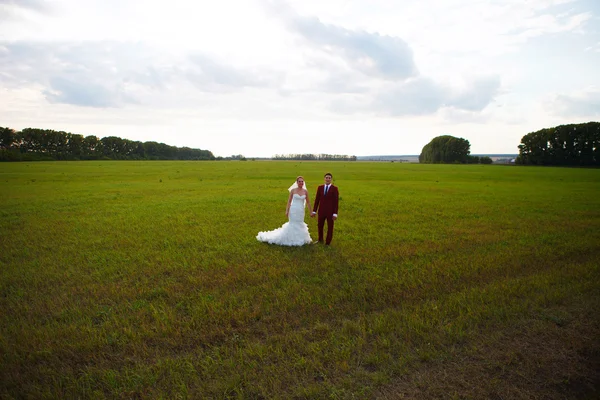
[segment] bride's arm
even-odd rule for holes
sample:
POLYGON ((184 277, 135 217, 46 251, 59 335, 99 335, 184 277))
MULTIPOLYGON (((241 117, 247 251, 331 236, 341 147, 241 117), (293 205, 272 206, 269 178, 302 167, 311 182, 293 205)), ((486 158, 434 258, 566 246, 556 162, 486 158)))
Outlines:
POLYGON ((289 195, 289 196, 286 208, 286 216, 289 216, 289 211, 290 207, 293 197, 293 191, 291 191, 289 195))
POLYGON ((306 204, 310 212, 311 209, 312 210, 310 203, 309 195, 307 190, 305 190, 306 200, 306 204))

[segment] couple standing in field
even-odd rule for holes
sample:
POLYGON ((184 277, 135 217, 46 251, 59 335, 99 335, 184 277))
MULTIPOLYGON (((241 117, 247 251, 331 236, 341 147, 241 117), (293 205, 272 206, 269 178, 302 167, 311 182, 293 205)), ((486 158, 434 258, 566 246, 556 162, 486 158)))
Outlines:
MULTIPOLYGON (((275 244, 289 246, 300 246, 313 243, 308 230, 308 226, 304 221, 305 206, 311 209, 309 196, 306 188, 306 184, 303 177, 299 176, 294 184, 288 189, 290 193, 286 208, 286 215, 289 221, 279 228, 271 231, 258 233, 257 238, 260 241, 275 244)), ((332 184, 332 174, 327 172, 324 176, 324 184, 318 187, 313 209, 311 213, 312 218, 317 217, 318 223, 318 242, 323 243, 324 224, 327 223, 327 234, 325 238, 325 244, 330 245, 333 235, 334 222, 337 218, 339 197, 339 192, 337 187, 332 184)))

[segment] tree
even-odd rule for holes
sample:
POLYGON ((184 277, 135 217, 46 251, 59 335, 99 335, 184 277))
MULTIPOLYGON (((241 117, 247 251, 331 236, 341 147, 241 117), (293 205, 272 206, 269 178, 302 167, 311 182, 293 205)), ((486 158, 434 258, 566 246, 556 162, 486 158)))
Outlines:
POLYGON ((12 145, 16 138, 14 130, 6 127, 0 127, 0 149, 9 149, 12 145))
POLYGON ((113 159, 122 159, 125 154, 126 149, 125 148, 123 139, 119 137, 113 136, 109 136, 101 139, 102 147, 102 152, 103 156, 113 159))
POLYGON ((82 154, 83 150, 84 136, 78 134, 68 134, 67 151, 69 159, 81 159, 82 154))
POLYGON ((537 165, 580 165, 585 166, 600 165, 600 122, 589 122, 587 123, 563 125, 551 128, 547 128, 534 132, 529 133, 522 138, 517 159, 518 164, 537 165))
POLYGON ((448 135, 443 135, 432 139, 428 144, 424 146, 420 155, 419 156, 419 163, 465 163, 469 162, 470 144, 468 140, 462 138, 458 138, 448 135))
POLYGON ((17 132, 9 128, 0 128, 0 161, 37 160, 75 160, 106 159, 130 159, 195 160, 215 160, 214 156, 211 151, 192 148, 180 148, 162 143, 133 141, 114 136, 110 136, 100 139, 95 136, 84 136, 62 131, 46 130, 34 128, 26 128, 21 131, 17 132))
POLYGON ((83 138, 82 151, 82 155, 83 159, 94 159, 98 158, 99 154, 98 148, 101 146, 101 143, 97 136, 90 135, 83 138))
POLYGON ((13 129, 5 127, 0 127, 0 161, 17 161, 21 159, 21 154, 18 148, 20 139, 16 132, 13 129))
POLYGON ((481 158, 477 156, 468 155, 466 159, 466 163, 471 164, 478 164, 481 162, 481 158))

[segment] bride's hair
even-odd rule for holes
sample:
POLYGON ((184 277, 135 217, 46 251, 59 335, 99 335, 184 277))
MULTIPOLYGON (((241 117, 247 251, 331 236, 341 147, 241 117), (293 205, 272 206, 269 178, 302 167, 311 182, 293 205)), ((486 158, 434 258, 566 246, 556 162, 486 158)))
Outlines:
MULTIPOLYGON (((293 184, 288 189, 288 191, 292 192, 291 191, 298 188, 298 180, 301 179, 305 180, 304 179, 302 176, 298 176, 293 184)), ((306 181, 304 181, 304 190, 308 190, 306 188, 306 181)))

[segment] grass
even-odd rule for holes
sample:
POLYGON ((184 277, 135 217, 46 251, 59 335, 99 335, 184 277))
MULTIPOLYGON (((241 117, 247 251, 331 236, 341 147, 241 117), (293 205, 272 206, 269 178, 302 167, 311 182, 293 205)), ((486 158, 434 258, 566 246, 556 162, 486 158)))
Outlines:
MULTIPOLYGON (((344 162, 56 162, 0 163, 0 398, 417 398, 426 397, 453 398, 582 398, 598 394, 598 351, 600 295, 600 169, 344 162), (325 172, 332 172, 341 194, 340 211, 332 246, 279 247, 257 242, 257 231, 274 229, 285 222, 286 189, 300 173, 305 177, 312 197, 325 172), (560 347, 566 357, 550 357, 560 347), (573 389, 573 382, 582 383, 583 391, 573 389), (534 358, 538 363, 515 362, 534 358)), ((311 235, 316 238, 316 220, 307 218, 311 235)))

